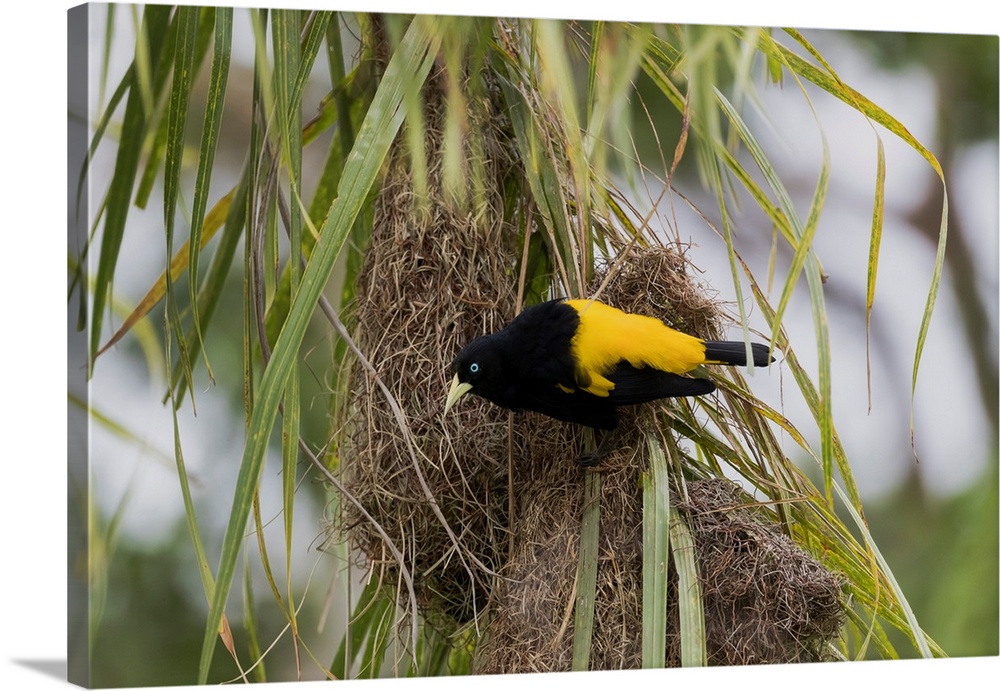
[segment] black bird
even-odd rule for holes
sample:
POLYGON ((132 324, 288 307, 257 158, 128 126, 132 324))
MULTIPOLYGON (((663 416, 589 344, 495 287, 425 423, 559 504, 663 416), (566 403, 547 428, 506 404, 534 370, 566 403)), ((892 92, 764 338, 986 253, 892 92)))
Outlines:
MULTIPOLYGON (((479 337, 462 349, 451 365, 454 376, 445 406, 445 414, 464 394, 471 392, 507 409, 536 411, 563 421, 580 424, 599 430, 614 430, 618 424, 617 408, 669 397, 704 395, 717 388, 708 379, 682 376, 702 364, 747 365, 747 348, 743 341, 705 341, 670 328, 657 318, 627 313, 594 300, 554 300, 527 308, 500 332, 479 337)), ((753 366, 764 367, 774 360, 765 344, 750 344, 753 366)))

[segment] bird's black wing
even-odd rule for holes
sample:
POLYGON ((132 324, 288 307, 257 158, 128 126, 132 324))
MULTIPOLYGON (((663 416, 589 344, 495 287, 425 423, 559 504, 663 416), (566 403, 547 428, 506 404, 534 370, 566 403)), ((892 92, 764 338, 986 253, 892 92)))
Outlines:
POLYGON ((636 368, 626 362, 620 362, 614 372, 608 377, 615 385, 608 398, 611 404, 615 406, 636 404, 667 397, 697 396, 713 392, 716 387, 710 380, 683 376, 650 368, 636 368))
POLYGON ((704 395, 715 390, 716 386, 710 380, 683 376, 650 368, 636 368, 623 361, 609 378, 616 384, 608 397, 601 397, 579 389, 569 393, 550 385, 525 386, 519 390, 518 407, 536 411, 554 418, 599 429, 610 430, 618 426, 618 406, 634 405, 663 398, 704 395))

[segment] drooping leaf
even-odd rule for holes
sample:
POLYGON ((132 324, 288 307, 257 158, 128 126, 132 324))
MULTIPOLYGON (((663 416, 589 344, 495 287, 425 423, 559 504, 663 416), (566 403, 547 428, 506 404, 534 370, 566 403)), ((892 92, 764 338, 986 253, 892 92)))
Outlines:
POLYGON ((225 534, 217 577, 217 587, 209 614, 199 668, 199 681, 205 683, 214 648, 215 634, 222 616, 233 575, 252 498, 257 487, 270 433, 287 379, 310 317, 339 252, 357 217, 402 122, 404 111, 401 107, 404 95, 409 85, 422 83, 429 72, 437 51, 437 37, 419 17, 412 22, 399 48, 392 58, 357 138, 354 149, 355 156, 349 157, 341 183, 338 198, 320 232, 320 239, 303 275, 299 291, 295 295, 288 318, 275 346, 270 363, 264 373, 252 413, 228 526, 225 534))
MULTIPOLYGON (((93 373, 94 360, 100 344, 104 315, 123 238, 146 130, 148 114, 139 87, 137 69, 128 72, 130 80, 122 126, 122 135, 119 142, 113 174, 109 183, 104 227, 94 286, 94 297, 91 312, 91 333, 89 375, 93 373)), ((170 13, 169 7, 148 6, 143 13, 143 32, 137 43, 137 53, 141 43, 143 51, 154 58, 158 58, 163 44, 170 13)))

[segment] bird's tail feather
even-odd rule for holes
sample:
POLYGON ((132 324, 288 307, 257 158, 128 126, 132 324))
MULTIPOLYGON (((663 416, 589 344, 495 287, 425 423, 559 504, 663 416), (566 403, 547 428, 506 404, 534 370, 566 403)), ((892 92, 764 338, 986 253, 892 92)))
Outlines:
MULTIPOLYGON (((740 366, 747 366, 747 357, 746 344, 741 341, 706 341, 705 362, 712 364, 722 364, 740 366)), ((775 360, 766 344, 752 343, 751 348, 754 367, 765 367, 775 360)))

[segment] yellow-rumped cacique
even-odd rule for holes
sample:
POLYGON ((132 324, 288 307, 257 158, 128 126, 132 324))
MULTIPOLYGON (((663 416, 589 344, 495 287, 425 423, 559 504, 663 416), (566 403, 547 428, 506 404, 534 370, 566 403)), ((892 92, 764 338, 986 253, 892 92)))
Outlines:
MULTIPOLYGON (((459 352, 451 366, 454 375, 445 406, 445 414, 465 393, 472 393, 510 410, 532 410, 559 420, 608 431, 618 427, 618 408, 670 397, 697 396, 713 392, 717 386, 706 378, 685 375, 701 365, 747 366, 747 347, 743 341, 706 341, 669 327, 657 318, 625 312, 592 299, 557 299, 527 307, 501 331, 476 338, 459 352)), ((755 367, 764 367, 774 360, 767 346, 755 342, 749 347, 755 367)))

